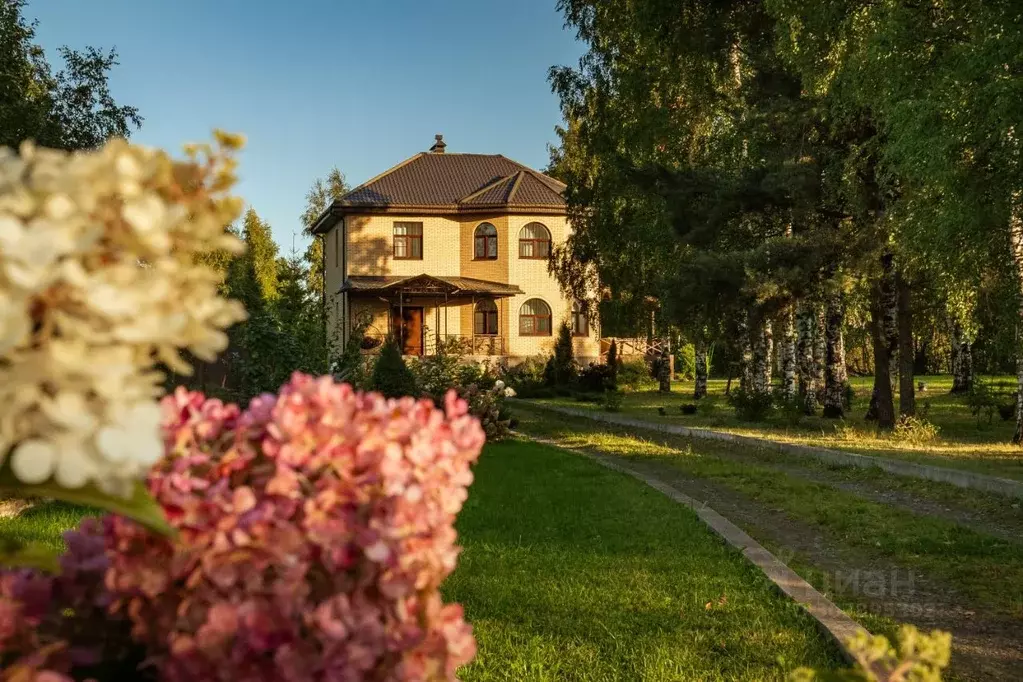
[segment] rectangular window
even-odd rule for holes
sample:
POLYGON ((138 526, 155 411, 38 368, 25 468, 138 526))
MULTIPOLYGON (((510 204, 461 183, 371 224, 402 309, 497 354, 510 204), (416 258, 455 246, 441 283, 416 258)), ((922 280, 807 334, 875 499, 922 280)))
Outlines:
POLYGON ((341 230, 337 228, 333 229, 334 237, 334 250, 335 258, 334 263, 335 267, 340 267, 340 242, 341 236, 340 234, 341 230))
POLYGON ((419 222, 394 222, 393 227, 393 258, 399 260, 422 260, 423 240, 423 224, 419 222))
POLYGON ((580 337, 585 337, 589 335, 589 321, 584 311, 580 309, 574 309, 572 313, 572 326, 573 336, 580 337))

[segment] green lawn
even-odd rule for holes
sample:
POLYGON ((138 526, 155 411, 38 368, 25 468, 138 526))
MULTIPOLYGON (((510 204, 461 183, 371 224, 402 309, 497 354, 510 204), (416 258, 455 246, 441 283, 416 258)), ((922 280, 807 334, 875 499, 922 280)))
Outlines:
POLYGON ((804 664, 824 668, 838 664, 837 652, 819 635, 811 620, 796 606, 776 593, 759 573, 709 531, 694 514, 641 483, 572 454, 532 443, 512 442, 486 447, 458 527, 464 550, 458 569, 445 585, 445 597, 463 603, 479 644, 479 658, 462 673, 463 680, 782 680, 791 668, 804 664))
MULTIPOLYGON (((800 608, 776 592, 761 574, 715 536, 688 510, 639 482, 564 451, 523 441, 487 445, 475 472, 476 478, 457 526, 463 550, 457 570, 443 586, 446 599, 463 603, 480 647, 477 659, 461 673, 462 680, 583 680, 590 682, 617 680, 783 680, 792 669, 805 664, 824 670, 842 666, 838 653, 800 608)), ((60 533, 76 524, 86 510, 57 504, 43 504, 15 519, 0 520, 0 536, 44 541, 61 546, 60 533)))
MULTIPOLYGON (((555 440, 560 444, 619 456, 668 468, 690 480, 706 480, 725 487, 817 531, 837 552, 837 559, 891 561, 935 578, 975 605, 1012 618, 1023 618, 1023 545, 978 532, 948 520, 921 515, 864 498, 837 486, 791 475, 781 475, 770 463, 770 456, 758 463, 756 456, 740 458, 733 455, 741 446, 667 436, 650 439, 584 419, 556 416, 523 406, 516 410, 521 431, 555 440)), ((912 492, 940 500, 941 487, 928 484, 908 489, 912 492)))
MULTIPOLYGON (((740 422, 724 395, 726 381, 718 379, 709 381, 709 398, 702 414, 684 415, 679 410, 683 404, 692 403, 692 382, 674 382, 671 395, 660 394, 652 385, 625 394, 621 414, 654 422, 713 429, 743 435, 831 448, 864 454, 907 459, 913 461, 956 467, 998 476, 1023 480, 1023 449, 1010 443, 1015 423, 1001 420, 996 410, 989 424, 987 416, 978 421, 967 406, 965 397, 950 395, 951 378, 946 376, 917 377, 928 384, 928 391, 917 394, 918 414, 939 427, 939 437, 931 443, 906 443, 879 429, 862 419, 871 394, 872 378, 856 376, 850 380, 856 394, 851 412, 842 420, 831 420, 820 417, 802 417, 796 425, 779 413, 762 422, 740 422), (658 414, 661 407, 666 415, 658 414)), ((582 409, 601 410, 598 404, 577 401, 569 396, 537 401, 582 409)), ((1013 377, 988 377, 987 381, 993 385, 1014 386, 1013 377)))

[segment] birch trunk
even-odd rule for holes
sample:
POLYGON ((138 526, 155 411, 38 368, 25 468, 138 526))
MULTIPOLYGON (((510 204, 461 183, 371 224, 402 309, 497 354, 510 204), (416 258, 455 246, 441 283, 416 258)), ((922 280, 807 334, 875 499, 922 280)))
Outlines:
POLYGON ((798 394, 802 403, 804 411, 807 415, 815 415, 818 406, 817 391, 817 375, 814 356, 814 330, 816 326, 817 318, 815 311, 804 302, 797 305, 796 317, 797 333, 795 348, 796 361, 798 368, 798 394))
POLYGON ((671 360, 666 339, 663 343, 659 358, 658 370, 659 392, 664 393, 670 393, 671 389, 671 360))
POLYGON ((773 348, 773 335, 770 321, 764 319, 755 334, 755 342, 753 346, 753 390, 760 394, 769 393, 771 389, 771 359, 773 348))
POLYGON ((694 399, 698 400, 706 396, 708 375, 706 342, 699 338, 694 345, 695 351, 694 355, 695 367, 694 399))
POLYGON ((793 400, 797 397, 796 348, 795 317, 793 308, 789 306, 783 313, 782 322, 782 335, 779 354, 781 367, 782 385, 782 394, 786 400, 793 400))
POLYGON ((816 402, 823 403, 826 386, 828 337, 827 332, 827 310, 825 305, 816 306, 812 314, 814 344, 812 350, 813 354, 815 375, 814 385, 816 393, 816 402))
POLYGON ((953 382, 951 392, 955 394, 962 393, 967 393, 972 389, 973 369, 972 345, 965 332, 963 325, 958 321, 954 321, 952 327, 952 368, 953 382))
POLYGON ((1009 231, 1011 254, 1015 268, 1018 302, 1018 318, 1016 324, 1016 359, 1017 381, 1016 414, 1016 427, 1012 442, 1017 445, 1023 443, 1023 339, 1021 339, 1021 328, 1023 328, 1023 193, 1017 190, 1011 194, 1011 210, 1009 231))
POLYGON ((847 379, 845 360, 843 328, 845 311, 844 295, 839 291, 829 296, 826 311, 826 323, 824 328, 825 354, 825 371, 823 406, 823 416, 830 418, 840 418, 844 416, 845 403, 844 396, 847 379))
POLYGON ((738 328, 739 362, 739 371, 740 389, 747 394, 753 391, 753 351, 750 336, 750 331, 747 312, 742 312, 739 317, 738 328))
POLYGON ((876 420, 881 428, 889 429, 894 426, 894 404, 892 386, 892 362, 898 347, 897 298, 895 288, 894 265, 893 255, 888 251, 881 256, 882 271, 875 292, 875 300, 872 306, 872 332, 874 344, 874 382, 871 400, 866 416, 867 420, 876 420))
POLYGON ((899 374, 899 409, 900 415, 909 416, 915 416, 915 390, 914 363, 915 355, 912 331, 913 327, 912 308, 912 291, 909 283, 901 273, 896 273, 896 279, 898 318, 899 374))

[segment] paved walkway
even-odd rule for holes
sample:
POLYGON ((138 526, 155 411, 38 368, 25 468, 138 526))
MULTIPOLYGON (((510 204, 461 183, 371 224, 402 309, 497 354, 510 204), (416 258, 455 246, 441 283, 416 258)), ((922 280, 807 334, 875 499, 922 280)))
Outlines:
POLYGON ((708 429, 656 423, 617 414, 544 404, 529 400, 521 401, 533 407, 557 413, 594 420, 600 422, 689 437, 730 442, 761 448, 771 448, 795 455, 814 458, 833 465, 866 468, 878 468, 897 475, 946 483, 963 488, 985 491, 1023 500, 1023 482, 946 467, 914 463, 902 460, 859 454, 824 448, 781 442, 763 438, 744 436, 708 429))

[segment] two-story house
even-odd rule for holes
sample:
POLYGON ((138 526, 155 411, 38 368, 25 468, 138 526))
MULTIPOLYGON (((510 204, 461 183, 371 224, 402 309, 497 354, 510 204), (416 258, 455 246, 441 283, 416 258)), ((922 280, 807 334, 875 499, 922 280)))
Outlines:
POLYGON ((440 342, 452 342, 466 355, 498 357, 512 361, 551 350, 562 321, 571 324, 577 358, 582 361, 599 359, 600 337, 580 304, 567 297, 547 268, 552 247, 564 241, 570 232, 563 183, 500 155, 448 153, 439 134, 429 152, 416 154, 337 199, 319 218, 313 230, 323 236, 328 336, 343 347, 355 326, 367 325, 365 348, 376 346, 387 334, 397 335, 407 355, 431 354, 440 342))

